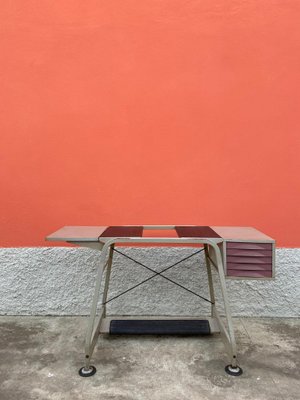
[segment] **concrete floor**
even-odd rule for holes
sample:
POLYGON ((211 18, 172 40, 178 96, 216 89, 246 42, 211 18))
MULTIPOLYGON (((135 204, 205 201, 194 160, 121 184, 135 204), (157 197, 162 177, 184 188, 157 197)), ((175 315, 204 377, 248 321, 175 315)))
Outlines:
POLYGON ((2 316, 0 320, 0 400, 30 400, 35 399, 60 400, 98 399, 107 400, 164 400, 249 399, 296 400, 300 399, 300 376, 299 331, 300 321, 295 319, 235 319, 235 324, 239 353, 239 363, 245 373, 239 377, 232 377, 223 372, 227 361, 222 342, 218 335, 210 337, 137 337, 105 336, 101 338, 94 354, 92 363, 97 367, 97 374, 89 378, 81 378, 77 371, 82 366, 84 337, 86 325, 86 317, 14 317, 2 316))

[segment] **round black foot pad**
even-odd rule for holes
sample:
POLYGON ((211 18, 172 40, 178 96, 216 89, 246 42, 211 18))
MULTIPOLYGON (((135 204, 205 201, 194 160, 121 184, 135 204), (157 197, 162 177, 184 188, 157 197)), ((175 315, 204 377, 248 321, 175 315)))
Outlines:
POLYGON ((79 375, 82 377, 89 377, 95 374, 96 372, 96 368, 94 366, 90 366, 89 369, 87 369, 84 367, 82 367, 79 371, 79 375))
POLYGON ((239 376, 243 374, 243 372, 242 368, 241 368, 237 366, 233 367, 232 365, 228 365, 225 367, 225 371, 230 375, 235 376, 239 376))

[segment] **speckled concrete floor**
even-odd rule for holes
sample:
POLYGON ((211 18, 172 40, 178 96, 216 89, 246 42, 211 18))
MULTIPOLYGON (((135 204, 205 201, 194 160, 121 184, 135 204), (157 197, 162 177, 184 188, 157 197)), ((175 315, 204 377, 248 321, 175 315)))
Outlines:
POLYGON ((93 356, 93 363, 97 368, 97 374, 89 378, 81 378, 77 371, 82 366, 83 354, 83 342, 86 324, 86 317, 14 317, 2 316, 0 320, 0 400, 30 400, 34 399, 63 400, 99 399, 106 400, 164 400, 249 399, 296 400, 300 399, 300 374, 299 333, 300 321, 295 319, 235 319, 235 325, 239 350, 239 364, 244 368, 244 374, 239 377, 232 377, 223 372, 227 361, 222 342, 218 336, 201 338, 197 337, 137 337, 105 336, 101 338, 93 356))

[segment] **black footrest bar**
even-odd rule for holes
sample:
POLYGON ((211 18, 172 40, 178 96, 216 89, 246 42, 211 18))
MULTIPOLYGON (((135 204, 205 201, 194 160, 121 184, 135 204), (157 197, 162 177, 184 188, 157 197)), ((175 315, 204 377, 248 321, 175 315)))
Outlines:
POLYGON ((131 334, 154 335, 210 335, 210 326, 208 320, 111 320, 110 325, 110 334, 131 334))

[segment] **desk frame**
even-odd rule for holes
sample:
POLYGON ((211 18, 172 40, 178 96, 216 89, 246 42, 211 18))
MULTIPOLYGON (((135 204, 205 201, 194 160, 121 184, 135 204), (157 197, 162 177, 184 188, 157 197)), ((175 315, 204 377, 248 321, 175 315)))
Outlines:
MULTIPOLYGON (((133 244, 178 244, 183 245, 190 244, 204 244, 206 264, 211 305, 211 314, 210 318, 205 318, 209 321, 211 333, 220 333, 224 341, 225 347, 227 351, 230 364, 226 366, 225 371, 231 375, 241 375, 242 370, 237 364, 237 351, 233 325, 228 298, 225 280, 224 266, 220 249, 218 245, 223 242, 223 238, 187 238, 137 237, 117 237, 113 238, 99 237, 99 243, 84 241, 67 241, 70 243, 82 246, 101 250, 101 253, 97 272, 95 288, 88 323, 85 341, 85 361, 84 365, 79 372, 81 376, 91 376, 96 372, 96 368, 91 365, 91 358, 100 333, 105 333, 109 332, 109 326, 112 319, 162 319, 162 317, 140 317, 128 316, 124 317, 116 316, 107 316, 106 311, 106 303, 113 260, 114 246, 119 243, 128 245, 133 244), (221 318, 216 306, 213 280, 212 277, 212 267, 217 271, 219 278, 224 307, 226 325, 221 318), (97 311, 100 295, 100 287, 104 277, 104 290, 102 296, 101 306, 98 312, 97 311)), ((168 230, 173 229, 175 226, 167 226, 144 226, 143 229, 168 230)), ((184 317, 180 319, 199 319, 199 317, 184 317)), ((179 317, 163 317, 163 319, 174 319, 179 317)))

